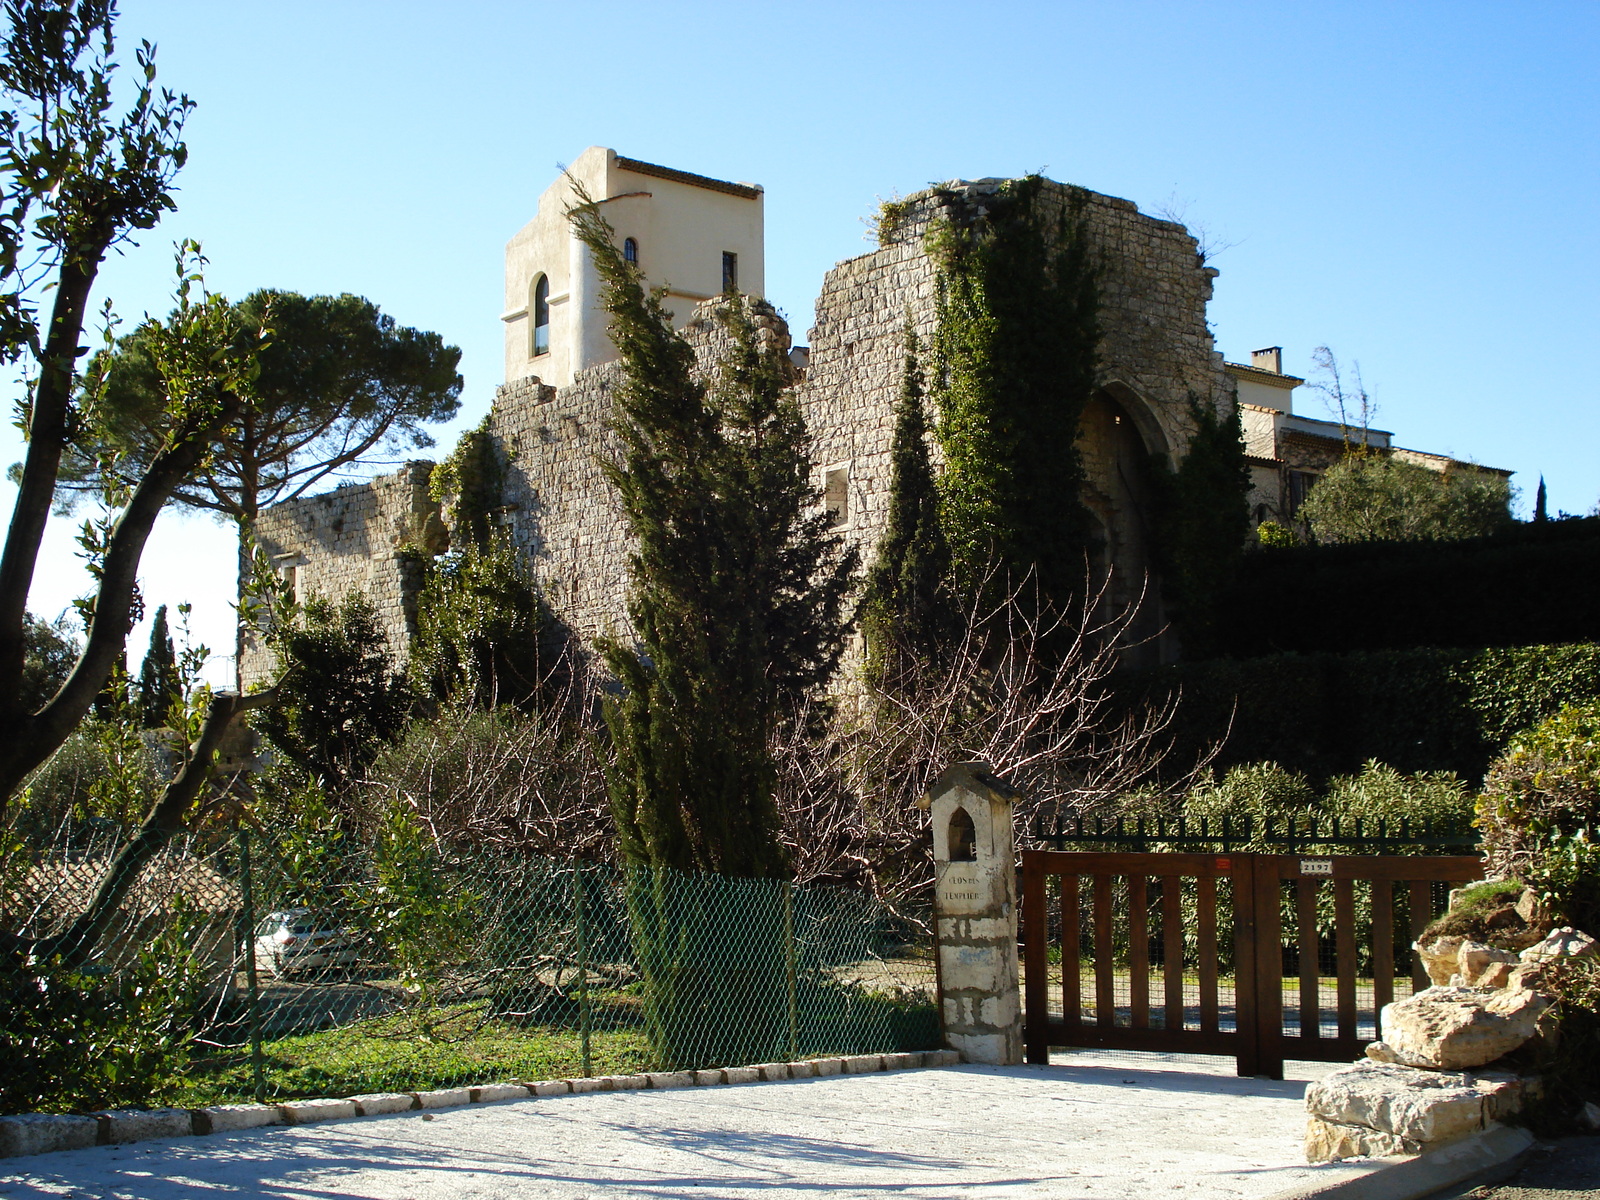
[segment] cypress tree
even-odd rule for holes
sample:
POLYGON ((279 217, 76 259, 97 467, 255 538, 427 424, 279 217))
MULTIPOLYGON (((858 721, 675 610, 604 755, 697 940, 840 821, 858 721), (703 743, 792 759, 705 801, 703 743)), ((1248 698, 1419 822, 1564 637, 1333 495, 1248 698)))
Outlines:
POLYGON ((904 368, 891 449, 891 483, 886 526, 864 588, 863 627, 867 640, 869 677, 880 686, 893 687, 916 663, 935 664, 953 636, 959 620, 950 590, 951 551, 940 520, 938 494, 927 441, 928 429, 924 403, 924 377, 919 358, 919 343, 908 319, 904 368))
POLYGON ((606 713, 616 752, 608 786, 622 850, 633 863, 750 877, 782 877, 788 866, 780 843, 769 742, 791 699, 825 681, 837 664, 843 641, 845 600, 856 564, 816 505, 805 426, 792 390, 793 370, 780 346, 756 326, 762 307, 733 292, 724 298, 721 319, 728 347, 712 380, 700 377, 692 348, 674 331, 659 290, 648 292, 593 203, 582 203, 570 213, 575 231, 593 256, 623 369, 613 424, 621 450, 603 463, 636 544, 630 559, 630 613, 635 642, 603 641, 600 652, 623 688, 606 713))
POLYGON ((158 728, 166 725, 171 706, 182 698, 182 686, 174 644, 169 631, 166 605, 160 605, 152 623, 149 646, 141 668, 137 686, 137 706, 140 719, 144 728, 158 728))

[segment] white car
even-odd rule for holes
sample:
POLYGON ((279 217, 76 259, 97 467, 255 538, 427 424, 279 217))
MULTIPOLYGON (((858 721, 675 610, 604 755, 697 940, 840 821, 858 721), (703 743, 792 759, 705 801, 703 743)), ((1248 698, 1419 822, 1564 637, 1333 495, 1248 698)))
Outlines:
POLYGON ((327 915, 302 908, 269 913, 256 927, 255 953, 258 969, 281 978, 300 970, 356 965, 360 956, 352 932, 327 915))

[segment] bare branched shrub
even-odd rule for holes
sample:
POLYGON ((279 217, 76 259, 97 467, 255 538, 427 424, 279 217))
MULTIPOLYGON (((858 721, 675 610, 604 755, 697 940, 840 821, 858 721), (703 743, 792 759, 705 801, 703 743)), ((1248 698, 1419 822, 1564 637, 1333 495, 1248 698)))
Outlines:
POLYGON ((1179 699, 1175 694, 1156 706, 1130 710, 1117 698, 1110 678, 1136 639, 1139 602, 1116 608, 1106 581, 1093 588, 1082 606, 1066 614, 1046 610, 1026 580, 992 603, 969 605, 962 636, 943 663, 912 666, 889 688, 863 683, 858 694, 840 702, 824 723, 813 711, 790 723, 778 754, 783 776, 779 799, 798 880, 846 882, 905 895, 927 886, 929 840, 916 802, 949 764, 981 760, 1024 794, 1016 819, 1020 839, 1027 839, 1039 816, 1109 813, 1127 793, 1156 789, 1175 797, 1185 791, 1210 760, 1162 772, 1171 748, 1166 734, 1179 699))
POLYGON ((505 705, 488 711, 446 706, 433 718, 413 722, 399 741, 382 753, 357 789, 364 820, 374 828, 395 805, 406 806, 430 829, 436 841, 507 848, 537 854, 609 861, 614 849, 614 832, 608 813, 593 682, 587 672, 576 669, 565 673, 564 691, 549 706, 527 714, 505 705))

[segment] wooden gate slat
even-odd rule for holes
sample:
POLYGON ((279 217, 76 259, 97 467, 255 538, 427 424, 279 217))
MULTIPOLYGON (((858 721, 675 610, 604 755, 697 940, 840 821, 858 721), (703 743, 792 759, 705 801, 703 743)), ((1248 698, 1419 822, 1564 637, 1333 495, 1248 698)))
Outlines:
POLYGON ((1376 1007, 1393 1000, 1399 929, 1419 934, 1432 917, 1430 884, 1481 879, 1481 861, 1464 857, 1409 859, 1339 855, 1319 861, 1315 876, 1302 876, 1305 860, 1295 856, 1057 852, 1023 851, 1023 925, 1028 980, 1024 1028, 1028 1061, 1045 1062, 1052 1044, 1234 1055, 1239 1073, 1281 1078, 1286 1056, 1335 1061, 1360 1055, 1362 1004, 1355 919, 1356 879, 1371 884, 1374 924, 1371 942, 1376 1007), (1320 880, 1332 882, 1334 981, 1338 1032, 1321 1030, 1316 905, 1320 880), (1199 990, 1199 1028, 1185 1028, 1184 994, 1185 886, 1195 879, 1193 920, 1199 990), (1062 925, 1062 1015, 1052 1016, 1047 875, 1060 876, 1062 925), (1284 1034, 1287 1004, 1283 966, 1287 912, 1299 925, 1289 939, 1301 949, 1300 1015, 1304 1037, 1284 1034), (1217 953, 1225 936, 1234 939, 1236 1032, 1222 1030, 1223 981, 1217 953), (1150 936, 1160 937, 1164 953, 1160 1027, 1150 1028, 1150 936), (1143 1029, 1119 1019, 1117 1003, 1122 971, 1131 968, 1131 991, 1143 1029), (1089 932, 1095 958, 1094 1019, 1087 1017, 1087 983, 1082 977, 1085 932, 1089 932), (1118 962, 1119 898, 1126 902, 1132 951, 1118 962), (1160 889, 1159 915, 1151 914, 1151 878, 1160 889), (1285 881, 1294 881, 1293 901, 1285 906, 1285 881), (1227 877, 1232 911, 1217 880, 1227 877), (1403 906, 1395 884, 1408 886, 1403 906))
POLYGON ((1321 1037, 1320 1018, 1320 970, 1316 912, 1318 883, 1316 879, 1302 877, 1296 881, 1296 913, 1299 953, 1299 1037, 1315 1039, 1321 1037))
POLYGON ((1149 948, 1147 879, 1143 874, 1128 876, 1129 901, 1130 1026, 1136 1029, 1149 1029, 1149 948))
MULTIPOLYGON (((1420 937, 1424 929, 1432 921, 1431 902, 1431 885, 1427 882, 1413 880, 1408 883, 1410 920, 1407 943, 1412 946, 1420 937)), ((1430 980, 1420 954, 1412 949, 1412 969, 1413 993, 1429 986, 1430 980)))
POLYGON ((1215 877, 1205 875, 1197 878, 1197 949, 1199 982, 1200 1026, 1202 1032, 1216 1032, 1219 1027, 1217 911, 1217 890, 1215 877))
POLYGON ((1357 956, 1355 937, 1354 881, 1347 878, 1334 879, 1335 929, 1338 1031, 1339 1038, 1356 1038, 1358 1031, 1358 1022, 1356 996, 1356 978, 1357 956))
POLYGON ((1163 902, 1164 958, 1165 1005, 1164 1028, 1171 1030, 1184 1029, 1184 942, 1182 920, 1182 880, 1176 876, 1163 876, 1161 882, 1163 902))
POLYGON ((1115 971, 1112 920, 1112 876, 1098 873, 1093 876, 1093 916, 1095 935, 1096 1019, 1098 1026, 1114 1025, 1115 1009, 1115 971))
POLYGON ((1393 1000, 1394 950, 1394 893, 1392 880, 1375 878, 1371 881, 1374 937, 1373 955, 1375 1016, 1381 1016, 1382 1009, 1393 1000))
POLYGON ((1079 877, 1075 873, 1061 875, 1063 1015, 1065 1023, 1072 1026, 1080 1025, 1082 1017, 1080 943, 1079 877))

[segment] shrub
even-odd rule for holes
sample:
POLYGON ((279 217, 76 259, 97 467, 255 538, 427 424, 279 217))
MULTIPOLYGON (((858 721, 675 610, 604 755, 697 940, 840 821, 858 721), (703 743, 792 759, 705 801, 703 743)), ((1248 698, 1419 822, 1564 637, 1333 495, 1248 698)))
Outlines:
POLYGON ((1462 650, 1427 649, 1304 655, 1185 664, 1126 675, 1119 688, 1129 709, 1182 692, 1172 731, 1175 752, 1168 761, 1192 762, 1208 748, 1222 741, 1216 764, 1220 769, 1241 763, 1273 761, 1317 779, 1356 772, 1373 758, 1404 772, 1452 771, 1470 785, 1480 780, 1490 761, 1514 734, 1569 704, 1600 701, 1600 644, 1462 650))
POLYGON ((25 965, 15 960, 0 962, 0 1081, 0 1113, 90 1111, 113 1108, 147 1107, 172 1097, 187 1059, 202 987, 181 920, 140 951, 132 964, 114 971, 70 970, 56 963, 25 965))
POLYGON ((272 631, 270 641, 281 663, 277 702, 254 717, 253 726, 286 758, 320 786, 336 793, 363 771, 381 745, 399 730, 405 714, 405 692, 390 670, 387 638, 370 601, 361 592, 351 592, 337 603, 315 596, 288 622, 272 631))
POLYGON ((1512 740, 1505 753, 1490 767, 1478 805, 1478 823, 1484 832, 1486 864, 1491 872, 1520 880, 1537 891, 1554 915, 1590 931, 1600 927, 1600 776, 1600 704, 1568 707, 1512 740))

